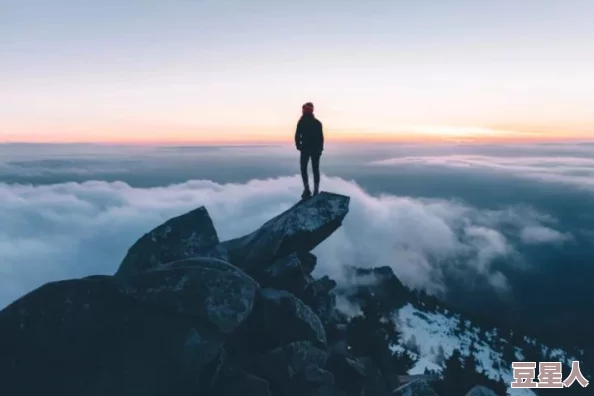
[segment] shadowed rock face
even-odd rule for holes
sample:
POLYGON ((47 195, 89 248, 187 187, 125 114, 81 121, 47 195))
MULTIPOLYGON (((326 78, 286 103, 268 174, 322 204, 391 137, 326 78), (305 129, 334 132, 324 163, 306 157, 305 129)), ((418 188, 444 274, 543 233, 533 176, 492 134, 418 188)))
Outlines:
POLYGON ((246 370, 260 377, 265 379, 269 382, 274 393, 284 395, 292 395, 291 387, 292 385, 291 380, 297 375, 313 367, 324 367, 328 356, 326 352, 315 347, 311 343, 304 341, 299 341, 279 347, 255 358, 246 366, 246 370))
POLYGON ((266 313, 271 319, 265 319, 268 324, 276 322, 276 328, 272 331, 286 337, 290 337, 291 333, 295 333, 295 337, 300 334, 302 339, 294 339, 297 341, 305 340, 310 341, 316 346, 325 347, 327 342, 325 331, 323 326, 317 315, 306 305, 293 295, 283 290, 263 289, 262 293, 264 298, 263 300, 266 313))
MULTIPOLYGON (((389 366, 349 355, 341 317, 336 309, 335 282, 327 276, 317 280, 311 275, 318 259, 309 252, 339 227, 348 211, 349 198, 338 194, 322 193, 292 207, 247 236, 221 243, 206 210, 202 207, 168 221, 142 237, 131 247, 115 276, 95 276, 46 284, 21 298, 0 312, 0 394, 31 396, 46 394, 66 396, 235 396, 239 394, 247 396, 385 396, 391 388, 389 366)), ((388 298, 398 299, 399 281, 388 268, 354 275, 371 276, 388 298)), ((415 381, 400 388, 393 395, 436 396, 426 382, 415 381)))
POLYGON ((21 298, 0 312, 0 372, 2 376, 1 394, 12 395, 58 394, 63 395, 114 395, 118 396, 141 395, 160 395, 175 389, 182 393, 200 386, 197 375, 218 357, 224 341, 216 330, 189 317, 164 310, 156 310, 145 304, 140 304, 120 294, 110 277, 95 276, 90 278, 49 283, 21 298))
POLYGON ((116 276, 130 275, 155 268, 162 264, 198 255, 203 251, 210 252, 209 256, 222 257, 222 252, 211 251, 213 247, 219 243, 218 236, 211 219, 205 207, 200 207, 192 211, 169 220, 143 236, 131 247, 121 263, 116 276))
POLYGON ((222 243, 228 252, 230 262, 250 274, 257 273, 267 268, 276 261, 294 252, 305 253, 312 250, 339 228, 348 211, 350 197, 326 192, 321 193, 307 200, 303 201, 267 222, 257 230, 246 236, 222 243))
POLYGON ((468 392, 467 392, 465 396, 497 396, 495 392, 494 392, 490 389, 483 386, 475 386, 468 392))
MULTIPOLYGON (((208 259, 201 262, 206 266, 189 266, 143 272, 138 275, 118 278, 119 292, 140 301, 147 302, 181 314, 196 316, 204 322, 214 326, 222 333, 229 334, 251 314, 259 287, 257 283, 239 270, 223 262, 208 259)), ((183 260, 188 263, 193 260, 183 260)))
POLYGON ((391 393, 395 396, 438 396, 431 386, 425 381, 421 380, 415 380, 398 388, 391 393))

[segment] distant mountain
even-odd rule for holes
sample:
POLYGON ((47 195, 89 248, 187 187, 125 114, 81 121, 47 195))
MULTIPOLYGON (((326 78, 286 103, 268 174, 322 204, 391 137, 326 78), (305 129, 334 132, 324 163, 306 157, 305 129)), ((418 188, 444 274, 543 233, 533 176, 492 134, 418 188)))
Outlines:
MULTIPOLYGON (((339 296, 345 300, 340 306, 350 317, 358 307, 374 301, 382 315, 391 319, 399 332, 389 345, 392 352, 409 354, 414 361, 406 373, 411 375, 430 374, 447 377, 446 360, 459 352, 461 363, 471 355, 474 359, 475 371, 494 381, 489 385, 496 386, 495 382, 501 383, 502 395, 546 395, 555 389, 511 389, 510 384, 513 380, 512 361, 529 361, 540 362, 563 362, 563 380, 570 374, 573 361, 579 361, 581 371, 587 379, 592 378, 591 351, 579 346, 569 344, 560 338, 555 346, 545 342, 532 335, 523 334, 516 329, 496 325, 497 321, 486 313, 480 317, 468 318, 473 315, 464 315, 432 296, 406 288, 388 267, 370 269, 352 268, 349 273, 349 287, 339 289, 339 296)), ((571 387, 565 389, 565 394, 587 394, 588 388, 583 388, 576 381, 571 387)))

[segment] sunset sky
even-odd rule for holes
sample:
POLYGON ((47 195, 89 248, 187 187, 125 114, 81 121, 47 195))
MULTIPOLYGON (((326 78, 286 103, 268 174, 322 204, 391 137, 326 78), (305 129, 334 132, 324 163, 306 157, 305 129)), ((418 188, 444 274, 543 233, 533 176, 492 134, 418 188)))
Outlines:
POLYGON ((215 143, 220 142, 291 141, 302 103, 311 100, 330 140, 511 141, 594 139, 594 0, 384 0, 356 1, 214 0, 128 0, 78 1, 40 0, 0 0, 0 142, 32 141, 55 142, 215 143))

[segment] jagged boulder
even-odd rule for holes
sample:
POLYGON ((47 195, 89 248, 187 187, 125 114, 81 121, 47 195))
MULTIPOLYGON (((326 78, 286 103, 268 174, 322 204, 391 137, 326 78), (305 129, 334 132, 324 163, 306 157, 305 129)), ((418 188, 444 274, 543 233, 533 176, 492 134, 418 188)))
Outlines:
POLYGON ((275 261, 293 253, 306 253, 312 250, 339 228, 349 209, 350 197, 326 192, 321 193, 296 205, 267 222, 251 234, 222 243, 229 255, 230 262, 250 274, 258 273, 272 265, 275 261))
POLYGON ((231 356, 237 361, 242 361, 251 356, 257 355, 281 346, 295 342, 306 341, 319 348, 326 349, 327 341, 325 330, 320 320, 310 308, 293 295, 285 291, 265 288, 261 292, 255 306, 253 314, 240 327, 227 342, 226 346, 231 356))
POLYGON ((384 267, 370 268, 347 267, 344 274, 347 280, 345 283, 348 287, 342 288, 338 288, 336 292, 357 304, 361 304, 360 296, 373 294, 375 300, 381 302, 383 310, 392 311, 402 308, 413 297, 410 290, 406 288, 394 273, 391 267, 383 266, 384 267))
POLYGON ((340 390, 358 395, 363 388, 363 383, 365 376, 365 367, 358 361, 341 354, 332 353, 330 354, 326 363, 326 369, 332 373, 335 379, 335 387, 340 390))
POLYGON ((263 289, 262 293, 264 297, 264 325, 273 337, 273 333, 280 333, 276 337, 286 338, 286 341, 298 341, 303 340, 312 342, 315 346, 326 347, 327 340, 324 328, 320 320, 313 311, 296 297, 287 291, 271 289, 263 289))
POLYGON ((288 255, 289 256, 282 257, 274 262, 270 267, 264 269, 264 274, 273 279, 281 279, 285 277, 290 277, 305 273, 310 274, 314 269, 317 263, 317 257, 309 252, 300 254, 293 252, 288 255))
POLYGON ((0 389, 6 395, 33 395, 49 393, 70 396, 86 395, 99 396, 162 395, 172 391, 177 395, 192 395, 200 386, 200 373, 211 365, 221 353, 224 339, 216 330, 197 321, 191 316, 181 315, 169 310, 156 310, 152 306, 140 303, 121 294, 110 276, 95 276, 88 278, 48 283, 17 300, 0 312, 0 373, 4 374, 0 389))
POLYGON ((328 356, 326 352, 314 346, 310 343, 306 341, 298 341, 277 348, 254 358, 246 365, 245 370, 261 378, 266 379, 269 383, 273 394, 288 395, 302 395, 303 386, 307 387, 307 378, 322 382, 321 386, 325 381, 329 381, 332 378, 317 370, 324 367, 328 356), (317 372, 320 375, 313 375, 317 372))
POLYGON ((490 389, 483 386, 475 386, 468 392, 467 392, 465 396, 498 396, 495 392, 490 389))
POLYGON ((180 262, 188 266, 176 265, 169 269, 146 271, 133 276, 121 277, 117 279, 118 289, 121 293, 143 302, 147 302, 181 314, 198 317, 203 323, 215 326, 221 333, 228 334, 233 331, 251 314, 259 287, 255 281, 229 264, 213 259, 199 260, 191 259, 180 262), (189 265, 197 262, 209 263, 207 266, 189 265))
POLYGON ((271 396, 269 382, 252 374, 241 371, 233 374, 224 378, 213 391, 211 394, 219 396, 271 396))
POLYGON ((218 258, 205 256, 198 257, 192 257, 163 264, 156 268, 162 270, 167 269, 191 267, 198 267, 206 269, 212 269, 227 272, 231 272, 243 276, 248 276, 244 272, 226 261, 218 258))
MULTIPOLYGON (((249 235, 221 243, 206 208, 201 207, 167 221, 143 236, 131 247, 114 276, 96 276, 47 284, 16 301, 0 313, 0 373, 9 373, 0 385, 1 394, 37 395, 43 393, 78 396, 147 396, 213 394, 228 396, 238 394, 264 396, 340 395, 334 373, 327 367, 328 345, 325 326, 335 315, 335 282, 327 277, 316 280, 311 274, 318 260, 310 251, 332 234, 341 224, 348 211, 349 197, 324 192, 298 204, 271 220, 249 235)), ((365 367, 343 353, 348 373, 364 376, 365 367)))
POLYGON ((411 382, 401 386, 396 389, 392 392, 392 395, 397 396, 438 396, 437 394, 429 384, 429 383, 423 380, 415 380, 411 382))
POLYGON ((263 287, 270 287, 289 291, 302 299, 309 286, 315 281, 310 274, 313 270, 317 262, 317 257, 310 253, 299 254, 294 252, 289 255, 276 260, 272 265, 260 271, 252 271, 252 274, 263 287))
POLYGON ((387 396, 391 394, 388 384, 387 380, 373 361, 368 357, 359 359, 361 363, 365 368, 365 377, 363 385, 365 395, 382 396, 387 396))
POLYGON ((211 256, 220 257, 226 255, 222 247, 214 248, 220 241, 209 214, 205 207, 200 207, 189 212, 171 219, 160 225, 138 239, 128 251, 116 272, 116 276, 130 275, 155 268, 166 263, 194 256, 211 256))

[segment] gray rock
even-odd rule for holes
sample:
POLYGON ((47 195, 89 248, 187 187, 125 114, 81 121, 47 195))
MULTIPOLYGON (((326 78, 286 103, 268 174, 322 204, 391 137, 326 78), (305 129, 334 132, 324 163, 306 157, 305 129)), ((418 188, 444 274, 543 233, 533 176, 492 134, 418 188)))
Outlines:
POLYGON ((177 395, 192 395, 199 384, 200 374, 216 361, 222 350, 223 338, 210 326, 204 326, 194 318, 163 310, 157 310, 121 295, 110 276, 96 276, 91 278, 48 283, 17 300, 0 312, 0 373, 4 373, 1 388, 5 395, 32 395, 45 394, 73 396, 83 395, 92 396, 161 396, 173 391, 177 395))
POLYGON ((322 278, 316 280, 309 286, 312 290, 312 293, 316 296, 320 294, 327 294, 333 289, 337 286, 337 282, 327 276, 323 276, 322 278))
POLYGON ((354 394, 358 394, 362 391, 366 373, 365 368, 362 364, 354 359, 348 357, 341 353, 337 354, 333 353, 328 357, 325 369, 333 374, 335 382, 335 387, 343 391, 354 394))
POLYGON ((203 256, 201 257, 192 257, 163 264, 162 264, 156 269, 162 270, 167 269, 191 267, 197 267, 207 269, 213 269, 225 272, 231 272, 243 276, 247 276, 244 272, 226 261, 218 258, 203 256))
POLYGON ((483 386, 475 386, 468 392, 467 392, 465 396, 498 396, 495 392, 490 389, 483 386))
POLYGON ((358 396, 360 395, 356 394, 339 389, 333 386, 321 386, 313 391, 311 394, 313 396, 358 396))
POLYGON ((214 248, 219 242, 218 236, 211 219, 205 207, 200 207, 185 214, 170 219, 143 236, 129 249, 115 276, 131 275, 144 271, 157 268, 159 265, 189 257, 196 256, 213 255, 217 257, 226 254, 224 247, 214 248))
POLYGON ((247 365, 246 370, 256 375, 269 381, 272 389, 283 389, 290 388, 291 380, 297 373, 304 372, 310 365, 314 365, 318 367, 324 367, 327 359, 327 354, 322 350, 313 346, 312 344, 306 341, 300 341, 285 345, 263 354, 255 358, 247 365))
POLYGON ((309 341, 318 346, 325 348, 327 341, 324 328, 320 320, 311 309, 296 297, 287 291, 266 288, 261 290, 264 298, 264 312, 265 316, 264 321, 266 330, 271 333, 277 333, 280 341, 290 342, 295 341, 309 341))
POLYGON ((169 269, 146 271, 133 276, 121 277, 117 280, 118 288, 121 293, 140 301, 146 302, 169 309, 173 312, 194 316, 200 318, 202 322, 212 324, 221 332, 227 334, 232 332, 251 314, 259 287, 255 281, 236 268, 227 263, 213 259, 192 259, 185 260, 184 264, 196 263, 201 262, 203 266, 175 266, 169 269))
POLYGON ((310 199, 303 201, 262 225, 259 229, 248 235, 222 243, 229 253, 230 262, 243 269, 249 274, 256 274, 267 268, 277 260, 294 252, 299 253, 307 253, 313 249, 339 228, 348 211, 350 198, 346 196, 323 192, 310 199))
POLYGON ((276 278, 286 276, 292 276, 302 274, 303 270, 301 265, 301 261, 297 253, 294 252, 289 255, 285 257, 282 257, 277 260, 269 267, 264 269, 264 273, 271 278, 276 278))
POLYGON ((231 377, 225 378, 212 394, 219 396, 271 396, 270 387, 268 381, 251 374, 242 372, 243 373, 237 373, 231 377))
POLYGON ((293 396, 311 395, 314 390, 320 387, 326 387, 334 384, 334 377, 332 373, 322 369, 317 364, 308 364, 304 369, 294 374, 287 385, 288 390, 282 394, 293 396))
POLYGON ((397 396, 438 396, 431 386, 425 381, 421 380, 416 380, 399 387, 392 392, 392 395, 397 396))
POLYGON ((339 321, 338 314, 336 310, 336 294, 331 291, 327 294, 318 295, 310 305, 312 309, 320 319, 324 326, 329 326, 339 321))
POLYGON ((390 390, 388 386, 388 382, 372 359, 368 357, 359 359, 360 363, 364 366, 365 376, 363 385, 364 393, 365 395, 382 396, 387 396, 391 394, 390 390))
POLYGON ((286 290, 302 299, 311 293, 307 290, 314 281, 310 273, 315 266, 317 259, 312 253, 303 254, 291 253, 290 255, 277 260, 269 267, 258 273, 251 272, 253 277, 259 282, 262 287, 268 287, 278 289, 286 290))
POLYGON ((308 364, 304 370, 296 374, 296 376, 301 377, 300 380, 311 385, 321 386, 324 385, 332 385, 334 382, 334 378, 333 374, 327 371, 322 369, 318 366, 314 364, 308 364))

